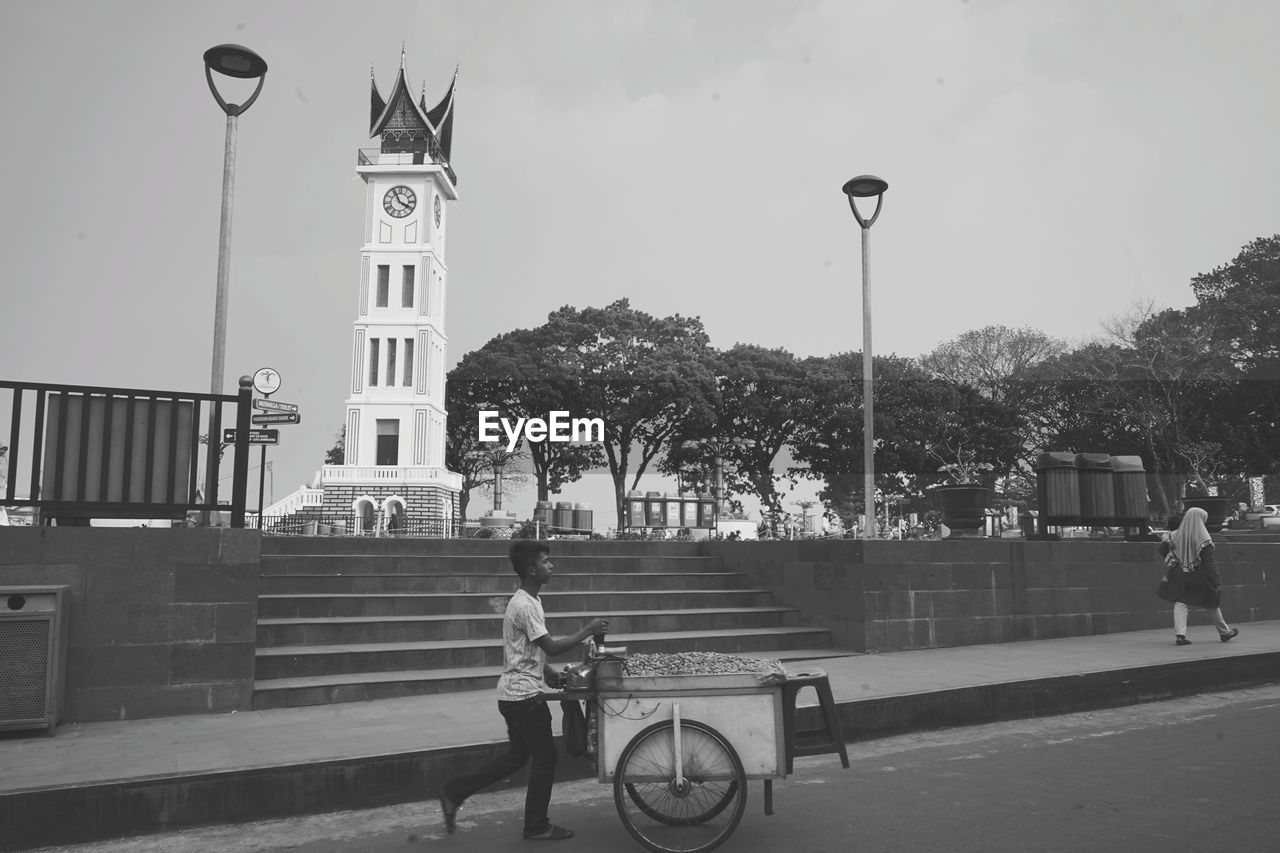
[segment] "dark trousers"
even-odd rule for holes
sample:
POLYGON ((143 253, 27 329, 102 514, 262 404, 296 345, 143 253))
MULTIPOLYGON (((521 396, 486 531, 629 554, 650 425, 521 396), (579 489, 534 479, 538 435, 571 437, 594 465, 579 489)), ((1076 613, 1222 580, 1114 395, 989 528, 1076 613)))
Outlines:
POLYGON ((506 722, 509 742, 507 752, 486 763, 474 772, 447 780, 442 787, 444 792, 454 803, 461 803, 476 792, 512 775, 529 762, 530 766, 525 805, 524 835, 542 833, 550 826, 547 814, 557 762, 557 754, 553 739, 551 713, 546 703, 540 697, 516 702, 498 701, 499 710, 506 722))

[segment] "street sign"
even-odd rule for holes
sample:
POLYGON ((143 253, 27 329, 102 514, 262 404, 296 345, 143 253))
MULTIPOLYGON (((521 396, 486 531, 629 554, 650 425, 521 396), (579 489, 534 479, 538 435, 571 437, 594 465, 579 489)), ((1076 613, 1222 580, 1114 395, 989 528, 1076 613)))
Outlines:
POLYGON ((269 395, 278 390, 281 384, 281 378, 279 373, 268 367, 264 367, 255 372, 253 379, 253 385, 256 390, 265 395, 269 395))
POLYGON ((269 424, 273 423, 294 424, 300 423, 300 416, 297 412, 292 413, 286 412, 269 412, 271 413, 254 414, 250 417, 253 424, 269 424))
POLYGON ((260 398, 253 399, 253 405, 254 409, 283 412, 298 412, 299 408, 297 404, 260 398))
MULTIPOLYGON (((250 429, 248 439, 250 444, 279 444, 279 429, 250 429)), ((226 443, 235 443, 237 439, 237 429, 224 429, 223 434, 223 441, 226 443)))

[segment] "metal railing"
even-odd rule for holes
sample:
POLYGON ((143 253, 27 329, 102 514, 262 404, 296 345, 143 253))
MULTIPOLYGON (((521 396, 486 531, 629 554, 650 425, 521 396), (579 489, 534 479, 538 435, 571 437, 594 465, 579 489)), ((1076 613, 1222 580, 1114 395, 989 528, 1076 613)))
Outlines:
POLYGON ((6 478, 0 501, 5 506, 36 508, 44 522, 54 519, 86 524, 90 518, 185 518, 188 512, 230 511, 232 527, 243 527, 247 487, 251 386, 243 380, 237 396, 0 380, 0 407, 7 398, 10 423, 6 478), (235 405, 236 449, 230 505, 218 501, 225 405, 235 405), (207 444, 205 474, 208 487, 203 494, 198 489, 201 428, 213 431, 207 444))

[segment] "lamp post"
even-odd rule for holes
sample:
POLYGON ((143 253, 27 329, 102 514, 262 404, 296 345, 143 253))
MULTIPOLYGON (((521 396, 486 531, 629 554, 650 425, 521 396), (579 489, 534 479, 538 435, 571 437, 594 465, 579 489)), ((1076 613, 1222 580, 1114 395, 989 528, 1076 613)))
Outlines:
POLYGON ((876 538, 874 502, 874 446, 872 344, 869 263, 869 230, 880 214, 883 196, 888 186, 886 181, 873 175, 860 175, 844 183, 842 187, 854 216, 861 228, 863 317, 863 398, 864 420, 864 492, 866 525, 863 538, 876 538), (856 199, 876 197, 876 208, 869 219, 863 216, 858 209, 856 199))
POLYGON ((237 118, 251 106, 260 94, 267 69, 267 63, 254 52, 242 46, 224 43, 209 49, 203 55, 206 77, 211 93, 226 115, 226 128, 217 278, 211 387, 211 394, 223 394, 228 279, 237 118), (222 97, 214 83, 212 75, 214 71, 227 76, 242 79, 257 79, 257 87, 243 105, 229 103, 222 97))
MULTIPOLYGON (((211 374, 211 394, 223 394, 230 242, 237 118, 254 103, 261 91, 267 69, 267 63, 254 52, 240 45, 222 44, 208 49, 203 55, 207 83, 215 99, 226 115, 223 179, 211 374), (230 77, 257 81, 257 85, 250 97, 242 104, 228 103, 219 93, 212 76, 213 71, 230 77)), ((217 483, 209 475, 214 469, 220 436, 216 435, 216 407, 211 401, 208 432, 208 456, 206 464, 206 502, 216 503, 217 483)))

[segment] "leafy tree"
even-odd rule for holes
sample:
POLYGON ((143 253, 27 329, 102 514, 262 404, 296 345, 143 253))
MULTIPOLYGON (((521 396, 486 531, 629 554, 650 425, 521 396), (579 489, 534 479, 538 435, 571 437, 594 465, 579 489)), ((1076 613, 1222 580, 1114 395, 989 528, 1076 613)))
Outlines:
MULTIPOLYGON (((875 358, 875 488, 887 498, 913 512, 929 506, 923 489, 944 479, 931 452, 946 440, 962 440, 965 446, 996 467, 1007 467, 1020 448, 1016 423, 1009 410, 970 388, 930 376, 912 360, 889 356, 875 358)), ((806 360, 815 379, 817 418, 799 428, 793 456, 806 467, 794 469, 805 476, 826 481, 820 497, 828 504, 861 513, 863 456, 861 353, 848 353, 806 360)))
MULTIPOLYGON (((481 382, 488 388, 485 407, 499 411, 510 420, 517 418, 549 418, 551 411, 569 412, 574 417, 589 417, 590 402, 586 396, 576 366, 563 358, 561 349, 553 343, 545 326, 535 330, 517 330, 500 335, 464 357, 450 374, 450 382, 481 382)), ((526 449, 537 485, 537 500, 544 501, 570 483, 578 481, 586 471, 605 465, 604 455, 596 444, 541 441, 528 443, 526 449)), ((477 422, 478 409, 465 414, 474 430, 477 422)))
MULTIPOLYGON (((801 425, 817 418, 817 394, 806 364, 784 349, 770 349, 748 344, 739 344, 715 357, 713 365, 716 375, 713 418, 709 423, 692 422, 669 450, 661 468, 672 474, 691 464, 706 471, 716 456, 724 461, 726 492, 754 494, 775 525, 782 515, 783 496, 777 491, 777 460, 782 451, 793 442, 801 425)), ((786 473, 794 485, 796 473, 786 473)))
POLYGON ((477 411, 495 407, 491 400, 495 394, 494 383, 483 380, 460 380, 455 377, 456 369, 449 374, 446 384, 446 431, 445 464, 447 469, 460 475, 462 480, 459 496, 459 517, 465 521, 471 492, 488 480, 489 470, 485 453, 496 445, 480 443, 477 425, 477 411))
POLYGON ((625 520, 624 497, 629 478, 633 489, 656 456, 689 423, 710 420, 715 390, 714 375, 709 365, 713 352, 700 319, 675 315, 660 319, 635 309, 624 298, 603 308, 576 309, 567 306, 552 313, 542 329, 546 341, 580 381, 586 395, 584 408, 603 419, 605 427, 603 449, 614 485, 618 528, 623 528, 625 520))

